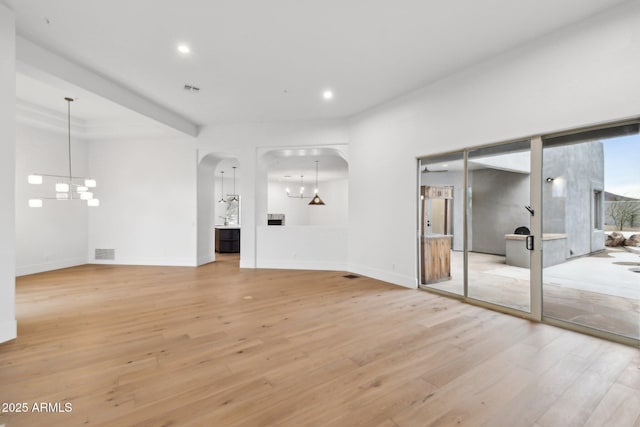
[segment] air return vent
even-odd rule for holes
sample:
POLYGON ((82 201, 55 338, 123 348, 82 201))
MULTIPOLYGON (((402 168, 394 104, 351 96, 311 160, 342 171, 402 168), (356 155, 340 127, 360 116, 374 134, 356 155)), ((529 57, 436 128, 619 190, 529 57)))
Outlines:
POLYGON ((115 249, 95 249, 95 260, 115 260, 115 249))

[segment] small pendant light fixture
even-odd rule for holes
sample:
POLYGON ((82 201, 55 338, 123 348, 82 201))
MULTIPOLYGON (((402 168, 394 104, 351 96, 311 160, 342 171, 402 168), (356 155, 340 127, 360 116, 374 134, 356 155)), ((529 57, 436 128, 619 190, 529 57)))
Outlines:
POLYGON ((220 172, 221 176, 221 180, 220 178, 221 184, 221 197, 219 201, 218 199, 218 203, 223 203, 227 201, 224 198, 224 189, 223 191, 224 185, 224 171, 222 171, 220 172))
POLYGON ((236 166, 234 166, 232 167, 233 171, 233 193, 231 197, 228 201, 231 202, 238 202, 239 200, 239 198, 236 192, 235 186, 236 178, 236 166))
POLYGON ((78 200, 86 201, 88 207, 95 207, 99 206, 99 201, 90 190, 97 186, 95 179, 84 177, 72 176, 71 127, 70 106, 74 99, 69 97, 64 97, 67 103, 68 133, 68 175, 36 174, 29 175, 27 180, 29 184, 40 185, 44 183, 44 177, 53 178, 56 180, 55 187, 55 196, 49 196, 30 199, 28 203, 29 207, 39 208, 43 206, 43 200, 57 200, 61 201, 78 200))
POLYGON ((316 206, 321 205, 325 205, 325 204, 319 196, 318 193, 318 165, 319 161, 317 160, 315 161, 316 165, 316 179, 315 183, 314 196, 310 202, 309 201, 309 205, 316 206))

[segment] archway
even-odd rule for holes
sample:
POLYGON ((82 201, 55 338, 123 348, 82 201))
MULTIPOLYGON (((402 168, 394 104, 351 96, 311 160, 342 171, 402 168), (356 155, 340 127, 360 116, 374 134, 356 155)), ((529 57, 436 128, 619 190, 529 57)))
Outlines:
POLYGON ((233 172, 235 172, 235 190, 239 189, 240 171, 238 159, 234 156, 226 153, 208 153, 198 162, 197 187, 198 206, 197 219, 197 264, 202 265, 216 260, 215 245, 215 226, 223 227, 227 225, 240 227, 240 200, 233 200, 233 172))

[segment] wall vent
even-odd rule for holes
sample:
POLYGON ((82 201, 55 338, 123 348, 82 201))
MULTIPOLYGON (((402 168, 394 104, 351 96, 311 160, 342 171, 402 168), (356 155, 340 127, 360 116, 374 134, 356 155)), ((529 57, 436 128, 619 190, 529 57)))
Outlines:
POLYGON ((115 260, 115 249, 95 249, 95 260, 115 260))

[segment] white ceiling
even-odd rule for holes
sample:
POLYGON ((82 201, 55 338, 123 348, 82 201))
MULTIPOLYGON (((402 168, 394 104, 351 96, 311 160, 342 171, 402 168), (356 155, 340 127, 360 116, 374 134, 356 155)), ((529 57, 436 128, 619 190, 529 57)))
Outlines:
POLYGON ((64 98, 69 97, 75 99, 71 104, 71 119, 75 133, 87 138, 128 137, 147 137, 161 135, 180 135, 176 131, 144 116, 88 91, 66 82, 58 81, 54 83, 43 81, 21 73, 16 73, 16 94, 18 99, 17 112, 19 121, 53 130, 62 130, 66 132, 67 112, 67 102, 64 98))
POLYGON ((614 6, 622 0, 393 0, 334 0, 312 1, 278 0, 120 0, 98 1, 74 0, 5 0, 16 11, 18 34, 92 70, 197 123, 268 121, 343 118, 355 114, 475 63, 614 6), (186 57, 176 51, 177 43, 189 43, 193 53, 186 57), (336 96, 331 102, 322 101, 320 94, 326 88, 334 89, 336 96), (184 83, 200 86, 200 93, 190 93, 183 90, 184 83))
POLYGON ((270 151, 264 155, 269 181, 276 181, 296 183, 300 183, 302 175, 305 183, 314 183, 316 175, 316 165, 315 161, 318 161, 318 181, 327 181, 345 179, 348 177, 348 166, 346 161, 338 149, 328 148, 312 148, 310 149, 300 148, 294 149, 283 149, 270 151))

